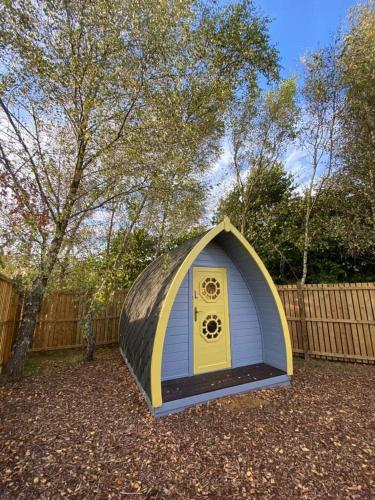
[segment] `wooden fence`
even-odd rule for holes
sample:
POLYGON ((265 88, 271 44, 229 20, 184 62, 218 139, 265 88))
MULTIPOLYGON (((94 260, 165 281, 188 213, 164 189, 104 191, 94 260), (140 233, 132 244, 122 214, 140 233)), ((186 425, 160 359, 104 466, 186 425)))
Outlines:
POLYGON ((16 294, 14 286, 11 280, 0 274, 0 371, 1 373, 1 368, 7 361, 9 357, 20 311, 20 307, 18 295, 16 294))
MULTIPOLYGON (((56 292, 50 294, 44 299, 41 311, 34 334, 32 349, 34 351, 43 351, 60 349, 81 347, 84 342, 84 335, 82 321, 87 310, 85 306, 85 298, 83 293, 71 292, 56 292)), ((120 290, 115 292, 113 299, 99 315, 94 319, 93 327, 97 345, 104 345, 117 343, 118 339, 118 322, 122 306, 125 296, 125 292, 120 290)))
MULTIPOLYGON (((329 359, 371 363, 375 363, 375 283, 358 283, 354 284, 308 285, 289 285, 277 286, 287 316, 294 353, 329 359)), ((81 321, 85 314, 84 297, 83 293, 73 292, 55 292, 45 298, 35 331, 32 347, 32 351, 42 351, 81 347, 84 341, 81 321)), ((0 274, 0 368, 8 360, 12 343, 21 311, 21 303, 10 280, 0 274)), ((118 321, 125 295, 125 291, 116 291, 112 302, 94 321, 94 331, 98 346, 117 342, 118 321)))
MULTIPOLYGON (((83 327, 82 322, 85 315, 85 295, 81 292, 54 292, 45 297, 35 330, 31 351, 43 351, 82 347, 84 343, 83 327)), ((19 298, 11 281, 0 274, 0 370, 9 358, 14 337, 22 310, 22 302, 19 298)), ((113 299, 106 307, 94 320, 93 326, 97 345, 106 345, 118 342, 118 322, 125 295, 125 291, 120 290, 115 292, 113 299)))
POLYGON ((343 283, 345 284, 299 285, 291 285, 277 286, 287 317, 294 353, 304 353, 309 356, 347 361, 355 361, 371 363, 375 363, 375 283, 343 283))

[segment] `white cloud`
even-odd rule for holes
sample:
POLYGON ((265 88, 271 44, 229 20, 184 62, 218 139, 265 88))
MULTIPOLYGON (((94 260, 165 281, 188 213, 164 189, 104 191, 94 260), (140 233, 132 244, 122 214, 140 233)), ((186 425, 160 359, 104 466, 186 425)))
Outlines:
POLYGON ((212 175, 223 170, 223 169, 227 168, 231 161, 232 157, 231 147, 230 144, 229 139, 230 138, 226 137, 223 139, 222 146, 222 150, 221 154, 216 161, 213 166, 210 173, 212 175))
MULTIPOLYGON (((229 192, 235 184, 236 180, 235 174, 230 165, 232 157, 232 153, 229 138, 227 137, 223 139, 222 148, 222 153, 210 170, 206 175, 205 181, 211 188, 206 205, 206 222, 209 223, 218 205, 219 200, 229 192)), ((302 191, 308 182, 310 173, 308 152, 301 147, 293 145, 286 150, 283 160, 286 170, 295 176, 298 191, 302 191)))
POLYGON ((219 200, 227 193, 228 193, 233 186, 235 181, 235 176, 230 167, 232 156, 230 143, 228 137, 224 137, 222 145, 222 150, 221 154, 210 170, 206 175, 205 183, 211 186, 206 205, 206 222, 210 223, 212 217, 218 205, 219 200))
POLYGON ((284 160, 286 169, 289 172, 295 175, 299 175, 306 171, 307 153, 303 149, 295 148, 290 148, 287 152, 284 160))
POLYGON ((307 182, 309 178, 309 161, 307 152, 301 148, 293 146, 287 149, 287 151, 283 159, 286 170, 294 176, 297 183, 299 189, 303 189, 307 182))

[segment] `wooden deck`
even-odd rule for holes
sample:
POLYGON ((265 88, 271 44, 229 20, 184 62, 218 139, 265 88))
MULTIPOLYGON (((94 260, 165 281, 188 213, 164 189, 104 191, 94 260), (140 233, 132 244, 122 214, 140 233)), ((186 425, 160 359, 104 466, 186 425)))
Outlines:
POLYGON ((257 381, 282 375, 285 375, 285 372, 264 363, 260 363, 236 368, 201 374, 190 377, 185 377, 162 382, 162 394, 163 402, 168 402, 230 387, 257 381))

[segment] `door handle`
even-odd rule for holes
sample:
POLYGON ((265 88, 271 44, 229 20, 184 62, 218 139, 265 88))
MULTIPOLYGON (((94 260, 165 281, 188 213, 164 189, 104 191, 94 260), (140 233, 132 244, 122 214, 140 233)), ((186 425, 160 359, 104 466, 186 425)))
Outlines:
POLYGON ((196 306, 194 308, 194 320, 197 321, 197 315, 199 311, 198 310, 196 306))

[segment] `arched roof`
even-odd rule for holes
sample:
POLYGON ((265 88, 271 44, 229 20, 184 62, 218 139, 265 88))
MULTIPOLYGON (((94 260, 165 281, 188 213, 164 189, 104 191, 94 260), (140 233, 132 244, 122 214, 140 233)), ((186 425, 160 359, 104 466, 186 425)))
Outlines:
POLYGON ((283 308, 277 291, 272 279, 258 255, 247 241, 230 222, 227 216, 222 222, 211 229, 194 238, 187 241, 175 249, 159 257, 144 270, 134 283, 126 297, 121 315, 119 329, 120 347, 140 385, 150 400, 153 407, 162 406, 161 377, 162 358, 165 334, 171 310, 175 299, 183 279, 196 258, 209 242, 223 232, 231 233, 244 247, 252 260, 256 263, 273 296, 278 313, 284 336, 288 375, 292 375, 292 354, 288 328, 283 308))
POLYGON ((138 277, 125 298, 120 320, 119 329, 120 347, 139 382, 147 395, 151 400, 151 383, 150 379, 151 365, 155 336, 162 307, 171 283, 184 260, 204 234, 188 240, 178 247, 154 260, 138 277))

